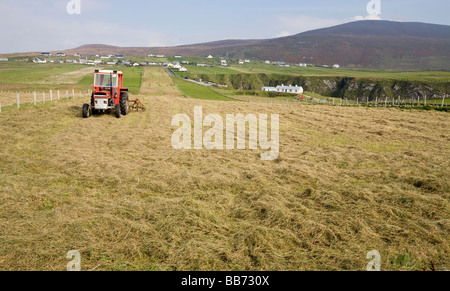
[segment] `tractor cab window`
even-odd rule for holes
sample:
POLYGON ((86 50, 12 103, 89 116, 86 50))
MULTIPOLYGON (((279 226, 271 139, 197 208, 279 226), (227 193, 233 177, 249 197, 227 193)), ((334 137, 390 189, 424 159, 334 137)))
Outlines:
POLYGON ((117 75, 113 74, 96 74, 95 79, 94 86, 99 87, 118 87, 118 80, 117 75))

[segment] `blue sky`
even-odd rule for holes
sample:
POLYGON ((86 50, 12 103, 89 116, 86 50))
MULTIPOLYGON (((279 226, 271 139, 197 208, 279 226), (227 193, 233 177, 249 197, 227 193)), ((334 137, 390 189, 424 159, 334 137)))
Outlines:
MULTIPOLYGON (((367 6, 370 0, 333 1, 329 0, 302 1, 298 0, 229 0, 225 1, 203 0, 125 1, 113 0, 79 0, 81 5, 81 15, 68 15, 66 7, 70 0, 43 0, 39 1, 27 0, 8 1, 3 0, 0 4, 0 53, 22 52, 67 49, 86 44, 97 43, 121 46, 169 46, 227 39, 258 39, 279 37, 368 18, 367 6)), ((450 0, 379 0, 381 4, 381 15, 376 17, 385 20, 432 23, 450 25, 448 14, 450 6, 450 0)))

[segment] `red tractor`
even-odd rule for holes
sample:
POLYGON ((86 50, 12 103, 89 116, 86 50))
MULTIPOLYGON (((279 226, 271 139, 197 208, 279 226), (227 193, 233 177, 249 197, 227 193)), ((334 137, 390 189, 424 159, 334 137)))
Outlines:
POLYGON ((98 113, 109 112, 113 109, 115 110, 115 115, 118 119, 123 115, 128 115, 129 111, 129 106, 128 89, 123 87, 123 73, 120 71, 101 70, 96 70, 94 74, 94 79, 93 92, 91 98, 91 104, 84 104, 82 110, 83 118, 87 118, 98 113))

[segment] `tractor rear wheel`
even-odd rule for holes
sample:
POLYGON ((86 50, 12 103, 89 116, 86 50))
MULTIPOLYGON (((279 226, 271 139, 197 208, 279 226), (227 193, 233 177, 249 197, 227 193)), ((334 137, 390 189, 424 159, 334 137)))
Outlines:
POLYGON ((120 100, 121 114, 125 116, 128 115, 129 111, 129 101, 128 94, 126 92, 122 92, 120 96, 120 100))
POLYGON ((120 104, 116 104, 115 107, 115 114, 116 118, 120 118, 121 116, 121 109, 120 104))
POLYGON ((91 115, 91 108, 89 104, 84 104, 82 110, 83 118, 89 118, 91 115))

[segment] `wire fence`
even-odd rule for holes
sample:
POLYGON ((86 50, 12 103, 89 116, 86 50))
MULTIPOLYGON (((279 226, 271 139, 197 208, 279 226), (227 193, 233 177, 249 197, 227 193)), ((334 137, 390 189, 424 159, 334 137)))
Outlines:
POLYGON ((405 108, 432 107, 450 107, 450 104, 447 104, 447 97, 445 94, 442 99, 408 99, 396 98, 398 99, 390 98, 377 98, 374 100, 369 100, 366 98, 359 99, 337 98, 327 98, 323 100, 307 96, 300 96, 292 98, 275 98, 253 97, 247 97, 243 96, 236 98, 242 101, 259 103, 282 104, 294 104, 315 105, 334 106, 357 107, 382 107, 386 108, 393 107, 405 108))
POLYGON ((35 106, 42 104, 51 103, 59 101, 70 100, 91 96, 93 90, 84 90, 66 89, 64 90, 57 90, 35 91, 0 91, 0 113, 2 112, 2 108, 14 106, 19 110, 23 105, 28 104, 35 106))

